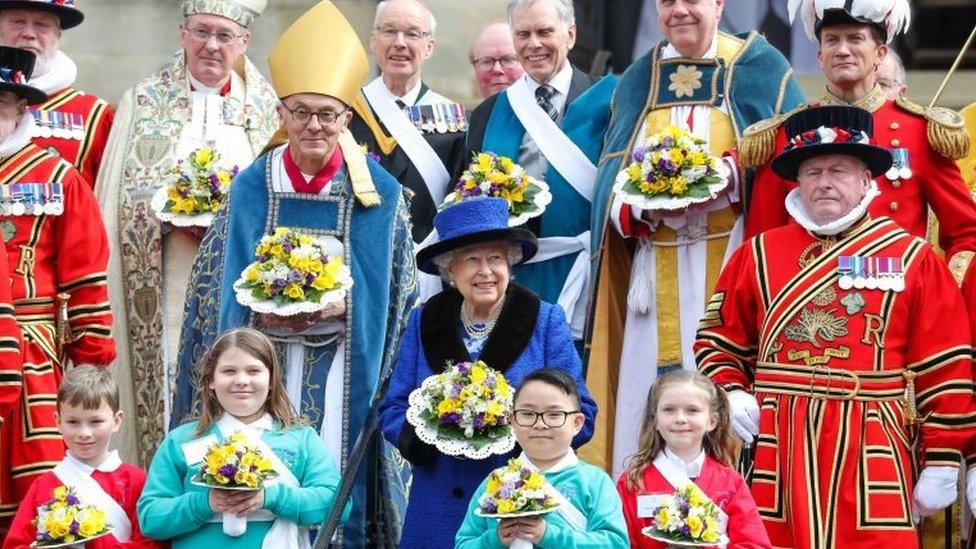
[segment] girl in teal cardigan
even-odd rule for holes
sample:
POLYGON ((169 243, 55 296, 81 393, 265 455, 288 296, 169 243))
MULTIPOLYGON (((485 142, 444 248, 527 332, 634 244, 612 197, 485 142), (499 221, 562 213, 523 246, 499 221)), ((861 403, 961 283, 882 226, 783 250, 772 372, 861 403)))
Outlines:
MULTIPOLYGON (((208 547, 217 548, 308 547, 308 526, 321 523, 334 504, 340 480, 335 462, 317 433, 309 427, 297 425, 282 380, 282 375, 273 346, 263 334, 250 328, 229 330, 215 341, 206 358, 201 383, 202 414, 200 420, 180 426, 169 433, 156 453, 148 472, 147 482, 136 507, 143 534, 158 540, 171 540, 173 549, 208 547), (209 446, 224 439, 235 430, 259 437, 288 471, 279 471, 279 478, 257 491, 236 491, 206 488, 191 483, 209 446), (225 533, 222 517, 225 512, 247 517, 246 531, 233 537, 225 533)), ((351 508, 347 503, 342 520, 347 518, 351 508)))

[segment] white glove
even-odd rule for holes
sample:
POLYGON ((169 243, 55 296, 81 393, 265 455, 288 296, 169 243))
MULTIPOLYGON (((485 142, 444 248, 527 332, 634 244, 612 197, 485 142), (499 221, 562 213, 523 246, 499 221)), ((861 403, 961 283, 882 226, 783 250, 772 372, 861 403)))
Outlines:
POLYGON ((929 516, 942 509, 946 508, 954 502, 958 492, 957 487, 959 468, 944 466, 928 466, 923 468, 915 486, 914 495, 914 514, 916 518, 929 516))
POLYGON ((971 510, 975 516, 976 514, 976 468, 972 468, 967 472, 966 491, 966 497, 971 510))
POLYGON ((742 390, 732 390, 727 394, 730 406, 730 415, 731 425, 736 434, 747 444, 752 444, 755 435, 759 434, 759 421, 760 411, 759 406, 754 395, 742 390))

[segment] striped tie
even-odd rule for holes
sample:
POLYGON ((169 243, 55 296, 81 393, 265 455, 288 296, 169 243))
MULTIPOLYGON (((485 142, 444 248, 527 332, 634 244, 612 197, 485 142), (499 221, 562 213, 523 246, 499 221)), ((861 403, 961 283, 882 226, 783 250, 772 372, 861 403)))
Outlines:
POLYGON ((554 122, 559 114, 557 109, 551 101, 552 97, 557 93, 554 87, 547 84, 545 84, 538 87, 535 92, 538 105, 541 107, 554 122))

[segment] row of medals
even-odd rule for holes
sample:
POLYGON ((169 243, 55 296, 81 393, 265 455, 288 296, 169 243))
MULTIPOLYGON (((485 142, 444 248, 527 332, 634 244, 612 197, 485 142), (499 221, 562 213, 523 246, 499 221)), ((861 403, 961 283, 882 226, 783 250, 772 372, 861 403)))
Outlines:
POLYGON ((37 110, 31 110, 35 120, 34 137, 47 138, 73 139, 80 141, 85 138, 84 123, 84 117, 80 114, 55 111, 37 110))
POLYGON ((905 289, 905 279, 900 257, 840 256, 838 260, 838 285, 842 290, 861 289, 901 292, 905 289))
POLYGON ((61 183, 18 183, 0 186, 0 215, 7 216, 20 216, 61 215, 64 211, 63 187, 61 183))
POLYGON ((417 130, 426 133, 434 133, 462 132, 467 130, 468 125, 463 105, 459 103, 439 103, 435 104, 407 106, 402 109, 417 130))

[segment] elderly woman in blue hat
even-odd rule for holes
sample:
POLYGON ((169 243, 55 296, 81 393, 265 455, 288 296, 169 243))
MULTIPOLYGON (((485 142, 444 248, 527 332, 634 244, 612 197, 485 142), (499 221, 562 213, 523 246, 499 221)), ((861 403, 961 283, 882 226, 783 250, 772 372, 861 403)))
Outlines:
POLYGON ((448 363, 480 360, 502 373, 514 388, 529 373, 544 366, 562 369, 569 373, 582 389, 581 409, 586 423, 573 442, 577 447, 591 438, 596 407, 583 382, 581 364, 563 311, 512 281, 511 268, 531 258, 538 251, 535 235, 524 229, 508 227, 508 202, 499 198, 475 198, 447 207, 435 216, 434 224, 441 239, 416 253, 419 270, 442 276, 447 288, 429 299, 424 305, 412 311, 402 340, 389 391, 380 409, 380 422, 384 435, 413 466, 413 479, 400 547, 452 547, 471 496, 490 471, 505 464, 511 455, 494 455, 480 461, 448 456, 420 440, 405 417, 410 393, 428 377, 444 371, 448 363))

